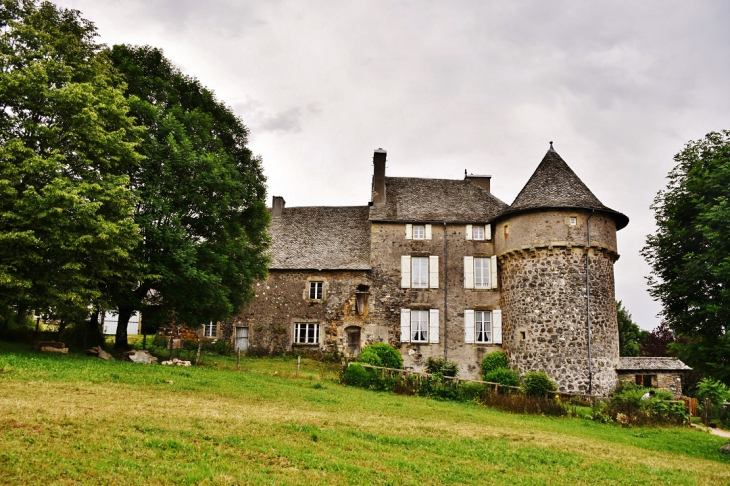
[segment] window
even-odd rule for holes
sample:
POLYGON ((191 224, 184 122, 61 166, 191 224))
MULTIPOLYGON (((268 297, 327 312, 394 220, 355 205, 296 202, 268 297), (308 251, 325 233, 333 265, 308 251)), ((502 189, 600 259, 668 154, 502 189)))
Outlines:
POLYGON ((418 310, 414 309, 401 309, 401 342, 428 343, 439 343, 439 309, 418 310))
POLYGON ((217 322, 211 322, 209 323, 204 325, 204 337, 216 337, 217 335, 217 329, 218 327, 217 322))
POLYGON ((465 343, 490 344, 502 344, 502 310, 476 310, 468 309, 464 311, 464 319, 465 343))
POLYGON ((570 217, 569 219, 569 223, 572 227, 573 226, 577 225, 577 217, 570 217))
POLYGON ((323 295, 323 282, 319 281, 314 281, 309 283, 309 299, 317 300, 321 300, 323 295))
POLYGON ((491 342, 491 312, 487 311, 475 311, 475 323, 476 337, 475 341, 478 343, 486 343, 491 342))
POLYGON ((490 258, 474 258, 474 288, 491 288, 490 283, 490 258))
POLYGON ((428 257, 413 257, 411 260, 412 267, 411 276, 411 288, 428 288, 428 257))
POLYGON ((414 239, 419 240, 432 240, 432 224, 405 224, 405 238, 408 240, 414 239))
POLYGON ((466 229, 465 234, 467 240, 491 240, 491 225, 487 224, 488 225, 466 225, 466 229))
POLYGON ((438 256, 411 257, 404 254, 401 258, 401 288, 428 288, 437 289, 439 285, 438 280, 438 256))
POLYGON ((493 289, 497 288, 497 260, 496 256, 486 257, 474 257, 468 256, 464 258, 464 288, 469 289, 493 289))
POLYGON ((411 342, 428 342, 428 310, 411 310, 411 342))
POLYGON ((413 239, 425 239, 425 226, 423 225, 414 225, 413 228, 413 239))
POLYGON ((295 326, 294 342, 298 344, 319 344, 319 325, 315 323, 296 323, 295 326))

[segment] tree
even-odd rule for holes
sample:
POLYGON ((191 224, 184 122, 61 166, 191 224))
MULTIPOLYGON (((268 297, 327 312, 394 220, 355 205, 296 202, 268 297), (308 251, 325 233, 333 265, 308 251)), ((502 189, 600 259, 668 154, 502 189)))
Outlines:
POLYGON ((691 366, 730 384, 730 337, 727 332, 730 312, 730 131, 709 133, 703 140, 689 142, 674 158, 677 164, 668 176, 669 181, 666 189, 658 193, 653 205, 657 227, 656 234, 647 236, 647 244, 642 252, 652 268, 649 284, 651 294, 662 303, 662 314, 668 327, 688 341, 674 345, 675 352, 691 366))
POLYGON ((621 301, 617 301, 616 306, 618 321, 619 343, 619 356, 639 356, 639 348, 641 343, 646 339, 648 332, 643 330, 633 321, 630 313, 623 305, 621 301))
POLYGON ((112 73, 110 60, 95 41, 96 29, 75 10, 57 9, 52 3, 27 0, 1 0, 0 10, 0 305, 14 306, 21 319, 31 308, 66 318, 85 319, 89 305, 104 298, 104 288, 109 285, 131 285, 136 279, 134 265, 130 264, 129 252, 140 238, 132 216, 135 199, 130 189, 128 173, 141 159, 135 149, 140 133, 129 114, 129 104, 112 73))
POLYGON ((253 282, 266 276, 268 260, 265 254, 269 242, 267 231, 269 216, 265 202, 265 181, 259 161, 246 146, 248 132, 240 120, 196 79, 183 74, 170 63, 158 48, 118 45, 113 47, 111 57, 118 72, 125 78, 134 116, 147 129, 139 150, 146 158, 130 174, 133 189, 139 199, 134 216, 143 237, 133 252, 134 258, 144 267, 144 276, 136 288, 124 287, 117 290, 117 301, 120 314, 115 346, 122 348, 127 346, 126 324, 132 312, 153 303, 161 305, 176 321, 195 326, 228 317, 251 299, 253 282))
POLYGON ((639 348, 639 355, 643 356, 666 357, 673 356, 674 343, 678 343, 679 341, 675 333, 667 326, 666 322, 662 322, 660 325, 647 334, 639 348))

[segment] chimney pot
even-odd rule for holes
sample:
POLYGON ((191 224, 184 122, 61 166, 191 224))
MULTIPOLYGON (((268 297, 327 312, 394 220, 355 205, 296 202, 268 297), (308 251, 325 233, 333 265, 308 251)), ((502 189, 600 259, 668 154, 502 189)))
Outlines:
POLYGON ((282 216, 285 205, 285 201, 283 197, 277 196, 273 196, 272 205, 272 218, 279 218, 282 216))
POLYGON ((472 174, 466 175, 465 173, 465 179, 477 185, 491 194, 490 185, 491 179, 491 175, 476 175, 472 174))
POLYGON ((387 151, 381 148, 379 148, 374 151, 373 164, 374 162, 374 170, 372 186, 372 200, 373 206, 381 206, 385 204, 386 200, 385 173, 387 151))

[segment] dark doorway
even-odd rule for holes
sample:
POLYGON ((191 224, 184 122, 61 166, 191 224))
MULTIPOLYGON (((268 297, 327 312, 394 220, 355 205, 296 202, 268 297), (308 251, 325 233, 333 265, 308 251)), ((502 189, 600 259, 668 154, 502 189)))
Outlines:
POLYGON ((348 354, 353 355, 353 356, 359 354, 360 350, 360 346, 361 332, 360 328, 353 327, 346 330, 347 336, 347 348, 348 354))

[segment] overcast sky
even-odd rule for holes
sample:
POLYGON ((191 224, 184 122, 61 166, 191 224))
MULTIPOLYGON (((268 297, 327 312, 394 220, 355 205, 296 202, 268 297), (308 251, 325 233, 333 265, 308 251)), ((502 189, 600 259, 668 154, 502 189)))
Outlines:
POLYGON ((288 206, 323 205, 365 205, 370 200, 373 149, 381 147, 388 151, 387 174, 396 176, 462 179, 464 171, 492 175, 492 193, 511 204, 554 140, 555 149, 604 204, 629 216, 629 226, 618 233, 620 258, 615 267, 617 295, 644 329, 657 327, 660 307, 648 294, 645 279, 650 270, 640 255, 647 234, 655 230, 650 203, 665 183, 675 155, 690 140, 699 139, 710 131, 730 128, 730 2, 724 1, 459 1, 392 1, 92 0, 58 0, 60 6, 78 9, 98 26, 101 43, 149 44, 160 48, 183 71, 198 78, 241 117, 250 130, 250 147, 263 161, 270 195, 284 196, 288 206))

